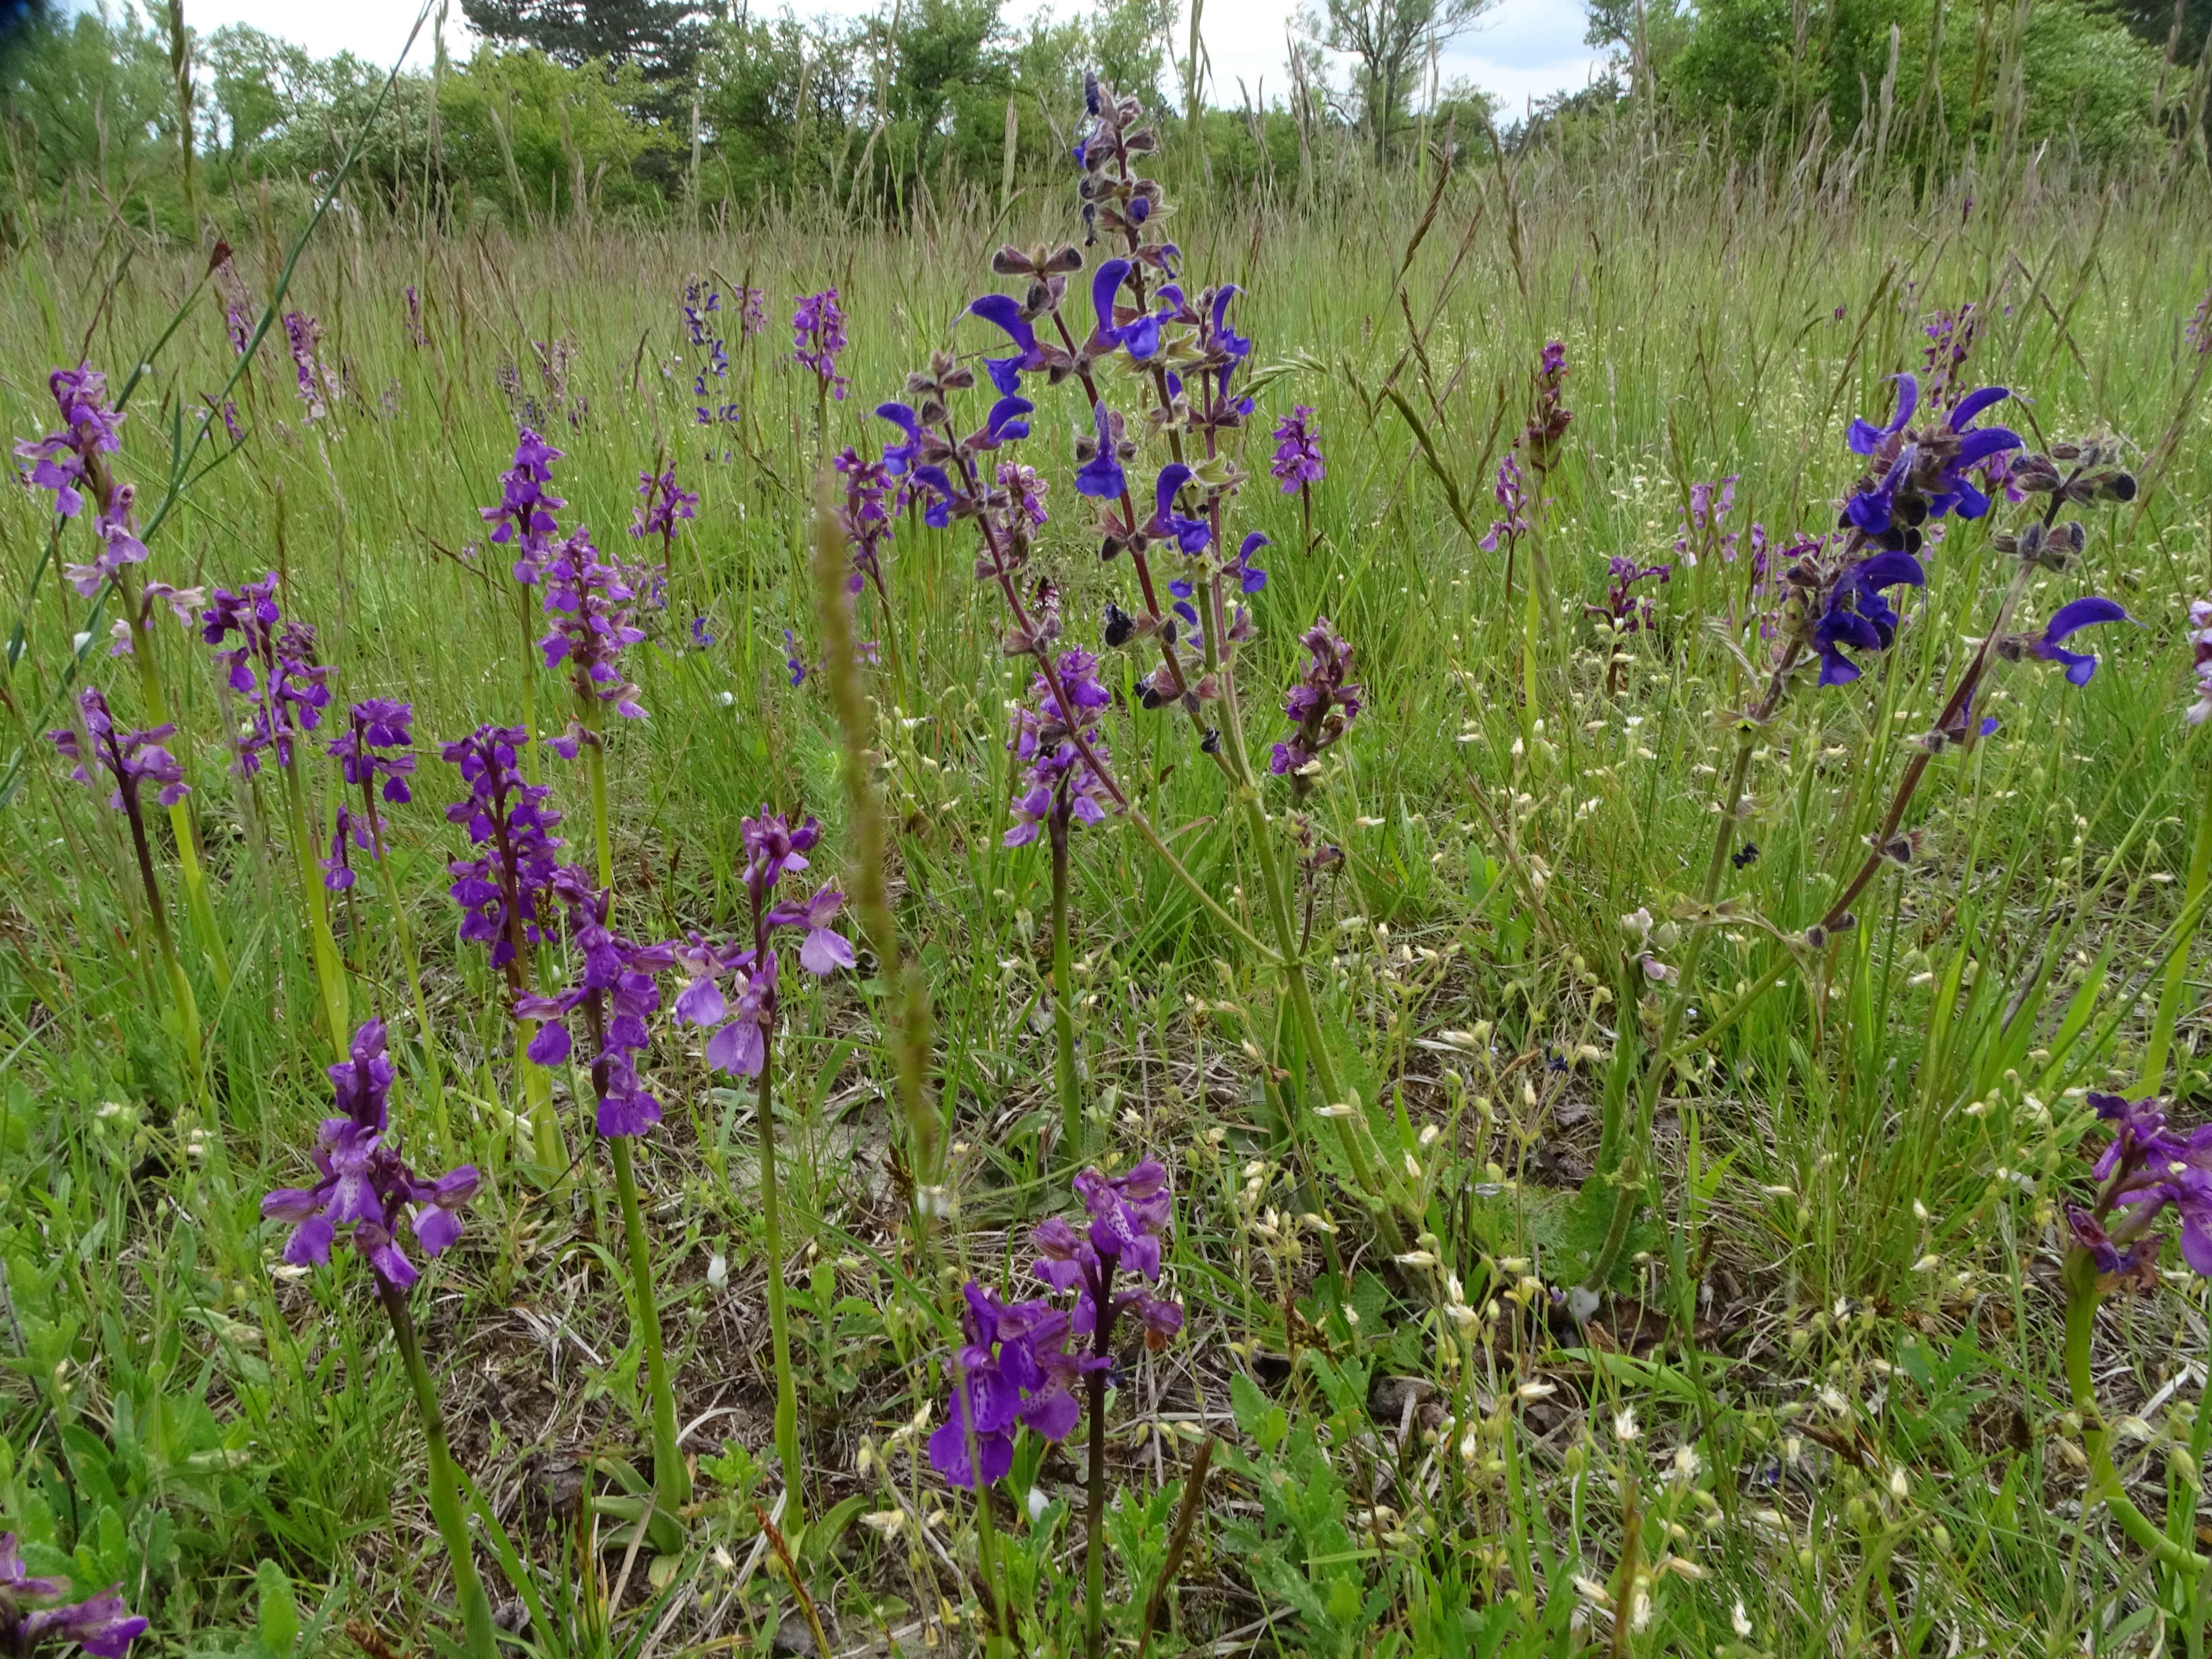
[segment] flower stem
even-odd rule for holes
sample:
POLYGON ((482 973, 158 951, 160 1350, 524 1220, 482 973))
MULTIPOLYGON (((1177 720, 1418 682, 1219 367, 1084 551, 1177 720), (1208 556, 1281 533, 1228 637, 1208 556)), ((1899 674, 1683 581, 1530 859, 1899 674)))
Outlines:
POLYGON ((2095 1312, 2101 1298, 2095 1263, 2089 1253, 2077 1246, 2069 1249, 2063 1274, 2067 1294, 2064 1355, 2065 1367, 2075 1412, 2081 1418, 2085 1449, 2090 1462, 2089 1481, 2083 1499, 2083 1516, 2100 1500, 2109 1507, 2123 1531, 2141 1547, 2175 1571, 2194 1577, 2203 1575, 2207 1561, 2159 1529, 2128 1497, 2110 1455, 2111 1431, 2104 1425, 2095 1397, 2091 1348, 2095 1312))
POLYGON ((1083 1102, 1076 1059, 1068 910, 1070 826, 1066 802, 1067 784, 1064 777, 1047 820, 1052 863, 1052 928, 1054 1022, 1055 1039, 1055 1079, 1062 1112, 1061 1156, 1072 1165, 1080 1165, 1084 1154, 1083 1102))
MULTIPOLYGON (((2169 961, 2154 1014, 2152 1033, 2138 1087, 2139 1094, 2155 1095, 2162 1092, 2186 980, 2190 953, 2188 939, 2183 939, 2169 961)), ((2199 810, 2185 891, 2184 911, 2198 903, 2212 876, 2212 764, 2204 767, 2206 793, 2199 810)))
POLYGON ((373 786, 364 774, 362 794, 373 858, 393 922, 407 978, 428 1074, 434 1131, 441 1155, 452 1153, 451 1128, 443 1084, 443 1064, 422 988, 418 957, 396 875, 390 866, 373 799, 373 786))
MULTIPOLYGON (((1234 694, 1233 677, 1225 671, 1221 674, 1225 706, 1221 726, 1223 746, 1230 764, 1233 790, 1247 823, 1249 837, 1259 870, 1284 981, 1322 1102, 1332 1106, 1344 1101, 1312 997, 1303 955, 1301 936, 1277 859, 1269 824, 1250 766, 1234 694)), ((1373 1202, 1385 1239, 1394 1254, 1404 1250, 1404 1234, 1387 1190, 1360 1135, 1365 1124, 1357 1114, 1335 1119, 1346 1161, 1364 1194, 1373 1202)))
MULTIPOLYGON (((179 865, 185 885, 186 907, 221 994, 228 996, 232 985, 232 970, 223 939, 207 892, 191 811, 181 799, 168 808, 178 850, 179 865)), ((131 635, 132 652, 149 726, 167 725, 172 720, 155 658, 151 630, 146 624, 139 587, 131 566, 118 568, 115 578, 131 635)))
POLYGON ((313 959, 328 1026, 335 1054, 342 1062, 347 1054, 349 1032, 348 987, 345 969, 331 931, 325 895, 315 860, 317 842, 310 827, 304 786, 294 763, 282 763, 295 860, 308 912, 313 959))
POLYGON ((422 1354, 404 1292, 377 1273, 377 1286, 412 1384, 427 1444, 431 1506, 434 1521, 448 1552, 464 1621, 466 1650, 473 1659, 499 1659, 491 1609, 473 1560, 472 1546, 460 1504, 456 1468, 452 1458, 433 1381, 422 1354))
POLYGON ((624 1226, 632 1282, 633 1311, 644 1349, 651 1404, 657 1506, 674 1519, 690 1498, 690 1480, 681 1455, 672 1389, 665 1360, 651 1258, 636 1188, 629 1137, 606 1137, 624 1226))
MULTIPOLYGON (((1103 1548, 1104 1540, 1107 1369, 1103 1364, 1087 1374, 1088 1451, 1086 1477, 1086 1528, 1085 1571, 1085 1634, 1086 1659, 1101 1659, 1103 1653, 1103 1548)), ((1103 1361, 1110 1356, 1115 1311, 1111 1289, 1116 1258, 1101 1252, 1094 1297, 1093 1358, 1103 1361)))
POLYGON ((134 855, 148 906, 149 921, 168 981, 181 1044, 185 1049, 191 1089, 210 1118, 207 1127, 213 1141, 213 1156, 220 1166, 223 1155, 220 1126, 213 1120, 214 1104, 211 1091, 208 1088, 195 996, 179 957, 168 924, 144 826, 143 809, 135 778, 118 781, 132 842, 134 855))
POLYGON ((775 1437, 787 1492, 786 1525, 795 1529, 803 1518, 802 1467, 798 1434, 796 1392, 790 1352, 784 1278, 784 1252, 780 1210, 773 1091, 773 1027, 763 1032, 763 1054, 757 1103, 760 1181, 768 1303, 776 1387, 775 1437))

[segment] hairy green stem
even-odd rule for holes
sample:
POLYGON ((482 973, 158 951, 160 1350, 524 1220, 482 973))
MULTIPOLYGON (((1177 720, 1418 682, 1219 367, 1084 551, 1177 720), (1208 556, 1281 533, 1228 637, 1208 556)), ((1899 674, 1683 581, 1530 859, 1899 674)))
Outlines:
POLYGON ((456 1468, 451 1455, 434 1382, 422 1354, 404 1292, 377 1273, 378 1290, 410 1376, 427 1443, 430 1501, 434 1519, 447 1550, 463 1619, 466 1650, 473 1659, 498 1659, 497 1640, 490 1606, 473 1560, 472 1545, 460 1503, 456 1468))

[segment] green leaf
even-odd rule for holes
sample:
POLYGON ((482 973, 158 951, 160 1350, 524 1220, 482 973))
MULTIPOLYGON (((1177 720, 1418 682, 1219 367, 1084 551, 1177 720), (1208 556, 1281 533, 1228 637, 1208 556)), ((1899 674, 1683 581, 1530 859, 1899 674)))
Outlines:
POLYGON ((256 1577, 258 1604, 258 1620, 260 1640, 270 1654, 282 1659, 292 1653, 298 1639, 299 1613, 289 1578, 276 1562, 264 1559, 258 1567, 256 1577))

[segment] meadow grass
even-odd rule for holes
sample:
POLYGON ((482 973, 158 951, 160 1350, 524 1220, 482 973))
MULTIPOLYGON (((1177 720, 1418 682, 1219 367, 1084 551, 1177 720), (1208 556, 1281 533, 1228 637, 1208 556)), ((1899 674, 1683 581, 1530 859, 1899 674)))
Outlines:
MULTIPOLYGON (((1249 741, 1280 736, 1298 633, 1323 613, 1353 645, 1368 702, 1305 809, 1344 859, 1314 881, 1323 1024, 1435 1265, 1393 1260, 1311 1122, 1285 1122, 1276 976, 1117 823, 1077 836, 1072 896, 1076 1018, 1091 1148, 1116 1168, 1157 1156, 1178 1194, 1171 1281, 1189 1316, 1182 1340, 1116 1377, 1109 1628, 1128 1652, 1199 1444, 1222 1444, 1151 1646, 1169 1652, 2144 1652, 2202 1649, 2198 1588, 2147 1559, 2107 1513, 2083 1514, 2084 1435, 2060 1364, 2060 1206, 2087 1190, 2082 1090, 2134 1084, 2177 930, 2211 753, 2188 739, 2187 603, 2211 593, 2204 359, 2184 327, 2206 292, 2197 185, 2100 195, 2029 167, 1914 205, 1841 171, 1767 178, 1657 153, 1604 167, 1540 159, 1446 182, 1433 203, 1410 185, 1302 215, 1279 204, 1188 204, 1175 223, 1200 281, 1235 280, 1268 420, 1310 404, 1329 476, 1308 525, 1265 478, 1262 425, 1234 522, 1272 537, 1241 669, 1249 741), (2097 591, 2144 624, 2104 630, 2099 673, 2076 690, 2037 665, 2007 665, 1978 710, 1999 732, 1937 757, 1907 824, 1925 831, 1911 868, 1869 886, 1857 925, 1815 951, 1786 943, 1829 908, 1966 654, 1990 629, 2002 562, 1953 521, 1894 647, 1858 684, 1799 688, 1753 756, 1751 802, 1653 1127, 1657 1168, 1614 1288, 1587 1325, 1553 1312, 1588 1266, 1611 1206, 1600 1127, 1619 1122, 1650 1031, 1621 917, 1685 915, 1711 844, 1735 712, 1756 687, 1709 619, 1741 617, 1751 561, 1705 546, 1692 568, 1674 547, 1695 482, 1737 477, 1729 530, 1782 538, 1832 525, 1856 465, 1841 433, 1885 410, 1926 325, 1971 302, 1980 322, 1966 374, 2013 387, 2035 444, 2119 434, 2145 487, 2132 505, 2097 507, 2083 569, 2037 576, 2025 614, 2097 591), (1522 678, 1527 548, 1512 597, 1491 552, 1491 474, 1523 418, 1538 354, 1565 343, 1573 416, 1540 527, 1538 677, 1522 678), (1609 561, 1674 562, 1650 627, 1611 639, 1591 627, 1609 561), (1467 1288, 1472 1330, 1445 1318, 1436 1284, 1467 1288)), ((625 1309, 626 1270, 578 1093, 556 1067, 552 1096, 578 1148, 573 1178, 529 1173, 497 991, 481 951, 455 941, 439 740, 522 718, 536 634, 477 510, 493 502, 525 417, 563 450, 564 522, 623 536, 640 469, 669 465, 702 499, 629 664, 651 718, 613 734, 611 860, 638 938, 743 925, 739 820, 765 802, 825 825, 817 866, 834 872, 854 842, 808 575, 815 478, 826 448, 884 441, 866 412, 936 347, 974 351, 989 246, 1062 232, 1061 204, 966 203, 894 231, 783 217, 694 231, 584 225, 524 240, 331 222, 311 243, 287 302, 319 316, 343 397, 303 421, 280 332, 264 343, 237 398, 243 444, 223 447, 152 542, 149 574, 234 587, 268 569, 319 629, 338 702, 411 698, 423 755, 414 805, 390 810, 392 861, 443 1061, 449 1161, 487 1172, 462 1241, 428 1273, 416 1319, 479 1513, 485 1577, 541 1653, 724 1651, 807 1640, 791 1583, 804 1583, 840 1652, 981 1650, 990 1598, 973 1508, 928 1471, 917 1413, 941 1419, 960 1280, 1009 1275, 1030 1224, 1059 1207, 1048 857, 1004 846, 1010 705, 1030 670, 1000 651, 997 607, 961 528, 902 522, 856 626, 882 651, 867 678, 898 930, 923 970, 951 1213, 911 1225, 888 975, 789 985, 777 1060, 790 1308, 808 1523, 766 1539, 781 1480, 750 1090, 722 1087, 685 1034, 658 1031, 648 1067, 667 1121, 636 1147, 684 1443, 697 1486, 677 1538, 650 1538, 643 1359, 625 1309), (766 290, 769 324, 740 343, 731 319, 732 422, 695 424, 684 283, 766 290), (792 296, 835 283, 852 319, 827 431, 789 356, 792 296), (402 289, 423 295, 428 345, 411 344, 402 289)), ((230 775, 224 732, 238 717, 197 635, 154 623, 232 981, 180 933, 210 1073, 203 1097, 166 1029, 121 822, 73 788, 35 729, 59 722, 73 660, 119 713, 138 706, 46 556, 51 520, 29 491, 0 498, 0 553, 13 608, 5 744, 22 762, 0 841, 1 1522, 73 1554, 87 1583, 123 1582, 160 1652, 428 1650, 448 1642, 451 1577, 426 1510, 422 1446, 362 1267, 305 1277, 258 1196, 297 1179, 311 1126, 328 1111, 325 1030, 283 799, 230 775)), ((15 255, 0 299, 7 430, 50 426, 47 368, 84 356, 120 380, 193 288, 204 254, 67 234, 15 255)), ((2096 1380, 2136 1500, 2195 1520, 2208 1344, 2204 1281, 2174 1272, 2160 1296, 2112 1303, 2096 1333, 2096 1380)), ((1246 927, 1260 927, 1251 848, 1190 730, 1136 708, 1133 652, 1109 653, 1120 774, 1185 864, 1246 927)), ((990 1531, 1021 1650, 1079 1644, 1081 1474, 1031 1437, 990 1531)), ((392 1022, 402 1079, 393 1109, 411 1146, 438 1135, 407 975, 374 881, 332 896, 356 1018, 392 1022)), ((117 459, 146 497, 230 366, 221 310, 206 295, 131 398, 117 459)), ((1131 599, 1127 560, 1102 564, 1066 482, 1080 401, 1042 392, 1023 458, 1054 483, 1038 568, 1062 586, 1072 638, 1131 599)), ((2206 984, 2191 962, 2167 1085, 2186 1121, 2203 1109, 2206 984)), ((292 229, 240 204, 239 265, 258 299, 292 229)), ((573 857, 591 835, 582 775, 542 756, 573 857)), ((532 712, 543 731, 566 719, 562 683, 540 673, 532 712)), ((339 787, 316 750, 310 811, 328 816, 339 787)))

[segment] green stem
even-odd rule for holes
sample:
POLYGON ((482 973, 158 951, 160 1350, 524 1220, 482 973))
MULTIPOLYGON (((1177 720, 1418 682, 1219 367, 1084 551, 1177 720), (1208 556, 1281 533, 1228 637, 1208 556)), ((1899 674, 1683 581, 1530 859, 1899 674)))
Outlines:
MULTIPOLYGON (((1089 1426, 1086 1481, 1086 1529, 1085 1566, 1085 1638, 1086 1659, 1101 1659, 1103 1653, 1103 1558, 1105 1496, 1105 1408, 1106 1372, 1093 1370, 1087 1378, 1089 1426)), ((1103 1315, 1100 1321, 1102 1335, 1109 1321, 1103 1315)), ((1106 1345, 1103 1339, 1095 1346, 1102 1354, 1106 1345)))
POLYGON ((212 1140, 211 1156, 220 1168, 224 1158, 220 1125, 215 1119, 215 1104, 206 1075, 195 996, 176 950, 168 924, 144 826, 143 810, 135 780, 125 780, 120 787, 136 860, 148 907, 150 925, 169 984, 180 1042, 185 1050, 191 1086, 208 1120, 207 1127, 212 1140))
MULTIPOLYGON (((185 895, 186 909, 216 979, 218 992, 227 998, 232 985, 232 969, 207 890, 198 847, 196 828, 191 808, 181 799, 168 807, 185 895)), ((118 569, 116 578, 131 638, 132 652, 149 726, 164 726, 172 720, 155 658, 151 630, 146 624, 139 586, 131 566, 118 569)))
POLYGON ((350 1031, 346 973, 335 941, 316 856, 317 841, 310 826, 304 786, 295 764, 283 764, 295 857, 309 915, 313 953, 329 1030, 336 1055, 343 1062, 347 1054, 350 1031))
POLYGON ((1071 1167, 1080 1164, 1084 1155, 1083 1102, 1076 1059, 1068 906, 1070 825, 1064 799, 1066 786, 1064 780, 1047 821, 1052 861, 1052 929, 1054 1021, 1055 1041, 1055 1079, 1063 1115, 1061 1155, 1071 1167))
POLYGON ((2082 1501, 2084 1516, 2101 1498, 2125 1533, 2138 1546, 2177 1571, 2198 1578, 2208 1562, 2161 1531, 2128 1497, 2110 1455, 2111 1431, 2104 1426, 2095 1395, 2091 1348, 2095 1312, 2101 1298, 2094 1261, 2084 1249, 2070 1249, 2063 1274, 2067 1293, 2064 1359, 2074 1407, 2082 1423, 2084 1444, 2090 1463, 2089 1482, 2082 1501))
MULTIPOLYGON (((613 879, 605 750, 596 721, 586 719, 585 748, 590 796, 593 814, 595 844, 599 885, 611 892, 613 879)), ((587 708, 587 714, 596 713, 587 708)))
POLYGON ((432 1512, 449 1556, 464 1622, 466 1651, 475 1659, 499 1659, 491 1607, 475 1566, 471 1542, 459 1500, 457 1471, 450 1452, 434 1382, 422 1354, 404 1293, 378 1273, 377 1285, 411 1382, 426 1438, 432 1512))
MULTIPOLYGON (((2185 988, 2190 953, 2188 939, 2184 939, 2169 960, 2155 1012, 2153 1030, 2138 1086, 2139 1095, 2156 1095, 2163 1091, 2176 1026, 2185 988)), ((2197 903, 2212 878, 2212 766, 2205 767, 2206 794, 2200 806, 2185 890, 2184 909, 2197 903)))
POLYGON ((780 1211, 773 1092, 773 1027, 763 1031, 763 1054, 757 1105, 761 1191, 768 1302, 776 1386, 775 1436, 787 1492, 786 1528, 795 1529, 803 1517, 802 1466, 798 1437, 796 1390, 791 1359, 784 1279, 784 1253, 780 1211))
POLYGON ((395 872, 392 870, 382 839, 380 822, 374 808, 373 784, 365 777, 362 788, 372 854, 398 941, 427 1068, 434 1130, 441 1153, 449 1155, 453 1150, 447 1105, 443 1087, 442 1061, 422 988, 418 957, 395 872))
POLYGON ((607 1137, 625 1232, 632 1279, 633 1310, 644 1348, 651 1400, 656 1503, 672 1519, 690 1499, 690 1480, 680 1451, 675 1404, 666 1363, 649 1250, 638 1198, 629 1136, 607 1137))

